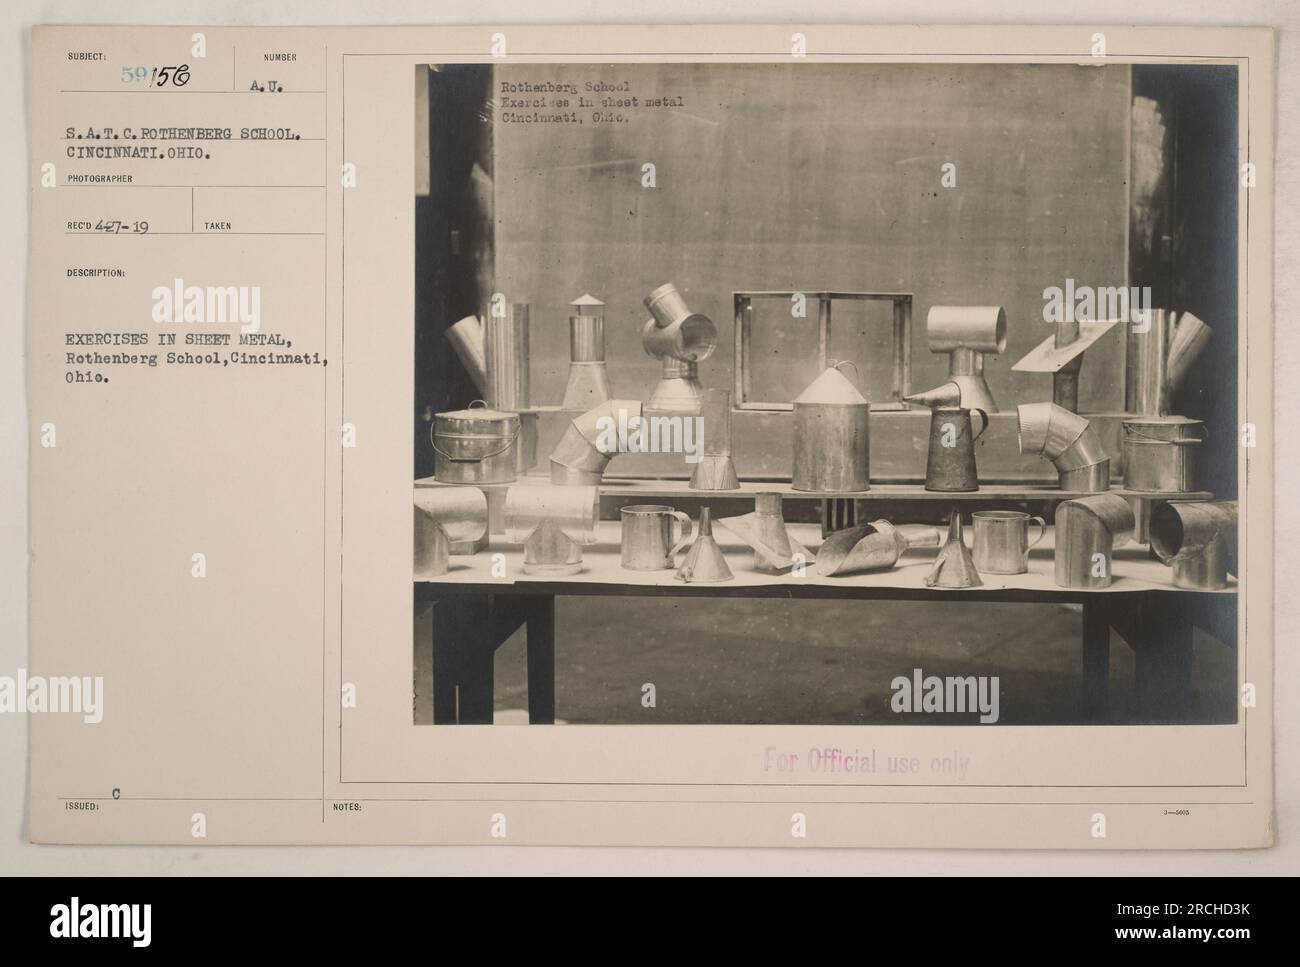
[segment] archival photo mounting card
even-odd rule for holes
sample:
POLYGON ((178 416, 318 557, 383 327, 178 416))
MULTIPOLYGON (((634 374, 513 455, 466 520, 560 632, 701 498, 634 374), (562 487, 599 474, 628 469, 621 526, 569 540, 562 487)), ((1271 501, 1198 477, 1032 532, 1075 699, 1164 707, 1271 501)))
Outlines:
POLYGON ((0 705, 30 715, 30 838, 38 843, 616 845, 1130 850, 1260 848, 1273 843, 1272 298, 1274 35, 1263 28, 741 26, 737 27, 39 27, 32 30, 30 314, 31 636, 28 666, 0 672, 0 705))

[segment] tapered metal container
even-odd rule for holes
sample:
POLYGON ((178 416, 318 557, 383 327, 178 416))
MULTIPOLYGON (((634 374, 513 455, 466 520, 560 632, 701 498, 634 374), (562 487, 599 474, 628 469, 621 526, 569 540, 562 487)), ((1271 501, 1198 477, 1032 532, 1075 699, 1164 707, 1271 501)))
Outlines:
POLYGON ((933 409, 931 423, 925 483, 925 490, 935 492, 971 492, 979 489, 975 449, 975 442, 988 426, 988 414, 978 409, 972 410, 959 407, 940 406, 933 409))
POLYGON ((793 401, 793 443, 792 488, 799 491, 823 493, 845 493, 869 490, 869 431, 870 405, 849 379, 834 366, 826 370, 793 401))

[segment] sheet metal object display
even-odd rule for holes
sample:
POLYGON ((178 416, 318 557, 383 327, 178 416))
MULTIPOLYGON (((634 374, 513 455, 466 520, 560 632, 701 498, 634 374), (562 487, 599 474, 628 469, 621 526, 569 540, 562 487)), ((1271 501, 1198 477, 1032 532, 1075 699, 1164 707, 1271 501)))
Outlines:
POLYGON ((971 492, 979 489, 975 450, 975 442, 988 426, 988 414, 979 409, 972 410, 957 406, 935 406, 932 411, 925 482, 925 490, 935 492, 971 492))
POLYGON ((903 552, 913 547, 939 547, 942 536, 938 528, 916 525, 895 525, 881 518, 866 525, 853 527, 833 533, 822 544, 817 553, 816 572, 825 576, 844 576, 865 571, 888 569, 894 566, 903 552))
POLYGON ((869 437, 870 405, 854 385, 836 366, 827 369, 793 401, 793 431, 792 486, 794 490, 819 493, 861 492, 869 490, 869 437))
POLYGON ((1145 329, 1139 324, 1130 324, 1126 343, 1125 409, 1128 413, 1150 416, 1164 416, 1171 414, 1172 400, 1196 358, 1204 348, 1212 333, 1211 328, 1190 312, 1176 313, 1163 309, 1153 309, 1146 312, 1145 329))
POLYGON ((509 487, 505 501, 505 529, 507 542, 525 545, 524 573, 562 575, 578 573, 582 567, 582 546, 596 543, 596 527, 599 516, 599 495, 596 487, 530 486, 509 487))
POLYGON ((906 398, 908 402, 918 402, 924 405, 954 405, 996 413, 998 408, 984 377, 984 358, 986 354, 1001 354, 1006 348, 1006 315, 1001 306, 932 306, 927 316, 928 345, 931 353, 950 353, 949 373, 947 382, 934 390, 906 398))
POLYGON ((1053 402, 1065 409, 1077 413, 1079 379, 1084 353, 1103 336, 1123 320, 1118 319, 1098 321, 1082 321, 1071 319, 1057 322, 1055 332, 1012 366, 1012 371, 1053 373, 1053 402))
POLYGON ((570 421, 568 426, 550 457, 550 470, 551 482, 558 485, 598 485, 609 463, 620 450, 620 428, 631 434, 640 430, 643 412, 642 402, 633 400, 608 400, 570 421))
POLYGON ((719 519, 717 523, 738 536, 753 549, 753 566, 760 573, 781 574, 800 564, 814 564, 815 556, 789 534, 782 513, 782 496, 778 493, 758 493, 755 498, 755 511, 745 515, 719 519))
POLYGON ((1237 502, 1170 502, 1159 505, 1152 511, 1150 525, 1151 546, 1161 561, 1172 567, 1174 586, 1190 590, 1217 590, 1228 586, 1228 574, 1238 574, 1237 537, 1238 511, 1237 502))
POLYGON ((609 399, 611 394, 606 365, 604 327, 604 303, 588 293, 570 303, 575 313, 569 316, 570 334, 570 367, 561 409, 568 410, 585 411, 609 399))
POLYGON ((1057 585, 1072 589, 1093 589, 1109 587, 1113 581, 1113 551, 1131 539, 1136 521, 1131 507, 1123 497, 1113 494, 1098 494, 1063 502, 1057 507, 1054 520, 1055 536, 1054 578, 1057 585))
POLYGON ((1022 574, 1028 572, 1028 551, 1046 535, 1047 525, 1043 518, 1018 511, 998 510, 985 510, 972 513, 973 540, 972 557, 979 572, 1006 575, 1022 574), (1039 524, 1039 532, 1033 540, 1029 540, 1029 526, 1031 522, 1039 524))
POLYGON ((435 455, 435 478, 443 483, 466 484, 510 483, 516 479, 516 448, 520 430, 519 414, 484 408, 475 408, 472 403, 469 408, 435 414, 430 430, 431 440, 435 455))
POLYGON ((473 487, 425 488, 417 492, 414 509, 414 575, 417 580, 447 573, 449 567, 448 556, 456 545, 475 545, 486 536, 488 525, 487 501, 483 491, 473 487))
POLYGON ((481 321, 476 315, 467 316, 450 326, 444 335, 451 345, 464 366, 471 380, 478 391, 486 396, 488 392, 487 368, 485 354, 484 333, 481 321))
POLYGON ((644 504, 623 506, 620 510, 621 522, 621 566, 626 569, 647 571, 671 569, 676 566, 676 555, 690 544, 693 534, 693 522, 688 515, 667 505, 644 504), (680 525, 680 538, 674 542, 673 533, 674 522, 680 525))
POLYGON ((663 370, 660 382, 646 404, 646 411, 694 415, 699 413, 701 388, 698 378, 698 363, 712 354, 717 344, 717 331, 712 321, 704 315, 690 311, 680 293, 672 283, 667 283, 652 291, 643 301, 652 316, 642 327, 642 344, 647 354, 662 361, 663 370))
POLYGON ((1110 457, 1089 420, 1054 403, 1042 402, 1031 404, 1022 404, 1017 407, 1020 453, 1028 455, 1040 455, 1051 461, 1058 471, 1058 483, 1062 490, 1091 493, 1104 493, 1110 487, 1110 457))
POLYGON ((965 588, 982 586, 983 582, 963 538, 962 518, 959 511, 953 510, 950 516, 948 537, 938 554, 932 568, 923 581, 927 587, 954 588, 965 588))
POLYGON ((728 390, 711 388, 703 391, 701 406, 702 434, 702 452, 699 462, 695 464, 690 481, 690 489, 709 491, 724 491, 738 489, 740 485, 732 455, 732 432, 731 395, 728 390))
POLYGON ((1205 439, 1203 421, 1174 416, 1158 418, 1125 419, 1122 423, 1125 489, 1161 493, 1184 493, 1194 489, 1193 481, 1196 449, 1205 439))
POLYGON ((494 308, 483 319, 484 351, 487 381, 486 399, 489 406, 497 410, 518 412, 530 406, 529 353, 529 306, 522 302, 494 308))
POLYGON ((686 583, 713 583, 732 580, 733 576, 722 551, 712 534, 711 516, 709 506, 701 507, 696 539, 689 549, 681 567, 676 571, 675 578, 686 583))

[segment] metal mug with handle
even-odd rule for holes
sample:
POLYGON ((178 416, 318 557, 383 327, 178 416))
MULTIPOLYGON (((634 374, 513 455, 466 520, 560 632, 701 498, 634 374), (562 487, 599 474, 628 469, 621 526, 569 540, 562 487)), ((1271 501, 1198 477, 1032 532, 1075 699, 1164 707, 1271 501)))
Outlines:
POLYGON ((1018 574, 1028 572, 1028 551, 1045 536, 1047 525, 1043 518, 1016 511, 986 510, 973 513, 974 530, 973 557, 977 569, 981 572, 996 574, 1018 574), (1031 521, 1039 525, 1039 532, 1033 540, 1029 540, 1029 525, 1031 521))
POLYGON ((623 568, 634 570, 661 570, 674 568, 676 555, 688 546, 693 538, 694 526, 690 516, 668 505, 628 505, 621 509, 622 532, 621 561, 623 568), (681 538, 673 542, 674 519, 681 525, 681 538))

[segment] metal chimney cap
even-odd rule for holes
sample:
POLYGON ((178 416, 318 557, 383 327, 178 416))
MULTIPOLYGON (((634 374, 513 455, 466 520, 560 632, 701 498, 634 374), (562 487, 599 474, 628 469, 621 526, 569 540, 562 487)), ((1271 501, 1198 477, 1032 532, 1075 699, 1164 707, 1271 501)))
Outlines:
POLYGON ((852 382, 837 369, 833 367, 827 369, 792 402, 799 404, 868 405, 868 401, 857 389, 852 382))
POLYGON ((586 293, 571 302, 570 305, 580 310, 586 308, 604 307, 606 304, 588 293, 586 293))

